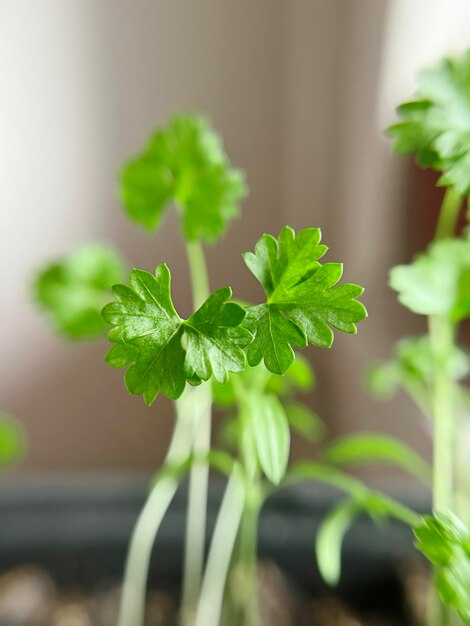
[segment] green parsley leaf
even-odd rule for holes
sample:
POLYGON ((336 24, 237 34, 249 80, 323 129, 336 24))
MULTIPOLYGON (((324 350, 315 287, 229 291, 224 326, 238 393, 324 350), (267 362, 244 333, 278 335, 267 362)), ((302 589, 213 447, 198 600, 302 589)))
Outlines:
POLYGON ((243 172, 232 168, 224 152, 220 138, 205 118, 195 115, 179 115, 171 118, 168 124, 157 131, 141 154, 127 164, 122 175, 122 199, 129 217, 149 230, 155 230, 160 224, 169 204, 175 203, 181 214, 184 235, 189 241, 202 240, 212 242, 225 233, 229 224, 239 213, 239 203, 247 193, 243 172))
POLYGON ((261 468, 267 477, 273 484, 278 485, 284 477, 287 469, 290 449, 290 434, 288 420, 284 408, 277 398, 271 394, 249 393, 247 397, 247 410, 249 414, 249 424, 251 428, 257 457, 261 468))
POLYGON ((450 512, 423 517, 420 524, 415 527, 416 546, 431 562, 435 566, 436 572, 435 580, 438 592, 443 603, 447 606, 456 610, 464 621, 470 621, 470 531, 459 518, 450 512))
POLYGON ((212 373, 219 382, 226 381, 229 371, 239 371, 245 367, 246 359, 243 349, 251 340, 250 332, 240 326, 245 314, 243 308, 229 300, 232 292, 229 288, 218 289, 186 322, 180 318, 173 305, 170 291, 171 275, 166 264, 159 264, 154 275, 143 270, 135 269, 131 272, 129 286, 117 285, 112 288, 117 301, 108 304, 103 311, 103 317, 114 327, 107 336, 115 344, 107 354, 106 361, 113 367, 128 367, 125 378, 127 387, 130 393, 143 396, 146 403, 152 405, 160 391, 171 398, 176 399, 183 393, 186 382, 197 383, 210 378, 212 373))
POLYGON ((394 147, 396 152, 404 154, 415 153, 418 163, 423 167, 429 167, 444 172, 439 181, 442 186, 453 186, 458 193, 464 196, 470 194, 470 49, 458 58, 442 60, 435 68, 425 70, 419 76, 419 82, 415 100, 405 103, 398 108, 398 115, 402 120, 388 128, 388 134, 395 139, 394 147))
POLYGON ((92 244, 83 247, 69 256, 59 260, 43 269, 36 278, 33 286, 35 298, 41 307, 47 313, 57 330, 72 339, 80 339, 94 337, 104 332, 106 328, 106 324, 101 315, 102 308, 109 298, 112 285, 123 280, 124 274, 124 264, 121 258, 113 249, 100 244, 92 244))
POLYGON ((327 246, 320 244, 321 232, 316 228, 301 230, 298 235, 289 227, 284 227, 277 240, 269 235, 263 235, 256 245, 254 253, 244 254, 245 263, 262 285, 268 297, 266 303, 248 308, 245 325, 254 334, 254 339, 248 350, 249 365, 257 365, 263 359, 268 370, 278 374, 284 374, 294 359, 293 348, 303 348, 309 343, 321 347, 331 347, 333 340, 332 327, 345 333, 356 333, 356 322, 365 318, 367 314, 364 306, 355 299, 363 293, 362 287, 348 282, 335 287, 342 275, 342 265, 338 263, 327 263, 322 265, 317 261, 327 252, 327 246))
POLYGON ((285 405, 285 409, 288 421, 292 429, 311 443, 317 443, 323 439, 326 433, 326 428, 324 423, 318 415, 307 406, 298 402, 290 402, 285 405))
POLYGON ((275 290, 287 289, 299 283, 320 265, 316 262, 328 251, 327 246, 321 244, 321 230, 316 228, 308 228, 301 231, 296 235, 293 229, 287 226, 280 232, 278 240, 266 233, 260 238, 255 247, 255 253, 248 252, 242 255, 247 266, 263 287, 268 296, 272 296, 275 290))
POLYGON ((317 532, 316 539, 316 552, 319 571, 327 583, 331 585, 336 585, 340 579, 341 567, 341 551, 344 538, 357 516, 364 511, 373 521, 377 523, 388 517, 395 517, 405 523, 412 524, 416 522, 417 515, 399 502, 385 495, 364 487, 352 490, 352 499, 342 501, 331 510, 323 520, 317 532))
POLYGON ((430 466, 413 450, 399 440, 387 435, 363 432, 358 434, 348 435, 335 440, 325 448, 322 454, 328 462, 340 465, 353 465, 357 464, 382 463, 395 465, 408 472, 428 486, 432 483, 432 471, 430 466))
POLYGON ((252 338, 250 333, 240 326, 245 317, 245 312, 243 308, 234 302, 229 302, 232 293, 230 288, 222 288, 213 293, 208 299, 187 321, 184 326, 187 339, 186 364, 186 372, 189 377, 196 377, 202 380, 207 380, 213 375, 220 384, 228 381, 228 372, 238 372, 244 369, 246 362, 246 357, 243 349, 249 344, 252 338))
POLYGON ((426 315, 440 315, 447 316, 452 322, 456 323, 470 316, 470 239, 442 239, 432 244, 426 252, 417 256, 411 264, 392 268, 390 275, 390 286, 398 292, 400 302, 415 313, 426 315))
POLYGON ((103 310, 103 318, 115 327, 108 334, 108 339, 116 343, 106 355, 106 360, 112 367, 126 367, 130 365, 125 377, 128 390, 132 393, 138 395, 142 394, 146 403, 152 404, 160 391, 171 398, 178 398, 183 392, 186 382, 184 370, 184 351, 181 341, 183 332, 182 320, 175 311, 170 295, 170 272, 166 265, 162 264, 156 268, 155 277, 145 271, 137 269, 132 270, 130 277, 130 286, 117 285, 112 288, 117 301, 109 304, 103 310))
POLYGON ((323 579, 331 586, 336 586, 340 580, 341 568, 341 554, 343 541, 346 534, 356 517, 361 511, 360 506, 353 500, 346 500, 341 502, 331 509, 322 521, 316 535, 316 546, 315 544, 317 562, 319 571, 323 579))
MULTIPOLYGON (((303 392, 312 391, 316 384, 315 373, 309 361, 299 353, 297 353, 294 360, 285 374, 281 376, 277 374, 269 373, 269 378, 266 384, 266 390, 279 396, 285 397, 290 395, 297 390, 303 392)), ((253 371, 252 367, 247 371, 253 371)))

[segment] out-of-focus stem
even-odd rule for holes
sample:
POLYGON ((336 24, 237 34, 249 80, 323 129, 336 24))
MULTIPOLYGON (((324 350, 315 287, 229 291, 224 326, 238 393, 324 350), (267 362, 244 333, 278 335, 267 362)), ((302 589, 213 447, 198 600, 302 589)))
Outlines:
POLYGON ((448 187, 445 193, 436 227, 435 240, 453 236, 454 233, 462 202, 462 197, 456 193, 452 187, 448 187))
POLYGON ((455 417, 454 394, 453 383, 449 371, 449 357, 453 342, 453 331, 451 322, 439 316, 434 316, 429 319, 430 336, 434 354, 435 368, 433 399, 434 438, 433 480, 433 507, 435 511, 439 512, 454 508, 454 500, 455 417))
MULTIPOLYGON (((207 503, 209 468, 206 460, 197 460, 192 466, 189 480, 188 495, 188 508, 186 530, 182 599, 182 625, 191 626, 194 622, 196 609, 200 591, 204 560, 207 503)), ((202 383, 202 385, 191 390, 193 418, 193 441, 192 448, 195 455, 202 459, 206 456, 210 449, 211 436, 212 400, 212 395, 210 383, 202 383)), ((193 296, 193 306, 196 311, 206 300, 209 296, 209 281, 202 246, 199 241, 187 242, 186 246, 193 296)))
POLYGON ((191 390, 193 398, 193 434, 192 449, 193 453, 198 459, 193 463, 190 474, 188 489, 188 504, 185 545, 185 553, 182 598, 182 625, 189 626, 193 625, 200 592, 204 560, 209 469, 206 458, 210 448, 211 422, 211 390, 209 385, 204 385, 191 390))
POLYGON ((209 280, 202 246, 200 242, 197 241, 187 242, 186 246, 191 282, 193 298, 193 304, 194 310, 198 309, 205 301, 209 296, 209 280))
POLYGON ((239 579, 241 586, 239 593, 241 604, 242 621, 240 622, 245 626, 260 626, 260 617, 258 597, 257 552, 257 545, 259 514, 261 505, 261 499, 256 485, 253 489, 247 491, 244 510, 240 529, 239 548, 239 579))
MULTIPOLYGON (((451 320, 443 316, 436 315, 429 317, 429 334, 433 353, 434 367, 434 376, 432 394, 432 410, 434 437, 433 454, 433 510, 438 513, 454 508, 455 473, 455 445, 456 413, 454 383, 450 372, 449 363, 454 341, 454 329, 451 320)), ((436 229, 435 240, 454 236, 462 199, 450 186, 445 193, 436 229)), ((449 609, 444 606, 433 588, 428 605, 428 625, 433 626, 448 626, 451 618, 449 609)))
POLYGON ((244 505, 244 489, 239 469, 235 468, 228 482, 217 519, 208 556, 205 573, 202 585, 195 626, 219 626, 220 622, 224 594, 228 573, 244 505))
MULTIPOLYGON (((126 565, 118 621, 118 626, 140 626, 144 625, 146 591, 149 566, 154 542, 162 521, 178 487, 178 480, 171 476, 163 476, 153 487, 135 525, 130 542, 126 565)), ((190 454, 191 446, 191 438, 188 429, 188 406, 184 395, 176 404, 176 423, 169 449, 164 464, 168 466, 185 458, 190 454)))

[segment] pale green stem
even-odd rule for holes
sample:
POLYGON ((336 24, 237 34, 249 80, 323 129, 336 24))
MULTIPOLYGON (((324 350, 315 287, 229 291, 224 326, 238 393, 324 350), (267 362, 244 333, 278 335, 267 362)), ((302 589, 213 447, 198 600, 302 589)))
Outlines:
POLYGON ((453 508, 454 482, 455 432, 455 415, 453 383, 449 374, 449 356, 453 343, 453 329, 450 321, 440 316, 432 316, 429 320, 429 329, 436 367, 435 371, 433 395, 434 443, 433 476, 433 507, 435 511, 440 512, 453 508))
MULTIPOLYGON (((456 421, 453 384, 449 369, 449 360, 454 341, 454 331, 452 323, 448 318, 436 315, 429 317, 429 332, 435 366, 435 371, 432 394, 432 407, 434 436, 433 457, 433 511, 438 512, 452 510, 454 503, 454 479, 455 437, 456 421)), ((450 186, 445 193, 436 229, 435 240, 454 236, 462 199, 450 186)), ((438 600, 436 591, 432 590, 429 603, 428 622, 434 626, 446 626, 450 620, 450 611, 438 600)))
MULTIPOLYGON (((178 481, 175 477, 166 476, 159 480, 153 487, 135 525, 130 542, 126 564, 118 621, 118 626, 143 626, 145 614, 145 602, 149 565, 153 547, 160 525, 178 487, 178 481)), ((185 458, 190 454, 191 446, 191 439, 188 430, 188 418, 192 416, 184 395, 176 404, 176 423, 169 449, 164 464, 169 465, 185 458)))
POLYGON ((145 603, 147 582, 150 559, 154 542, 162 521, 178 487, 178 481, 172 477, 164 477, 154 486, 139 517, 131 539, 124 580, 118 626, 143 626, 145 614, 145 603))
POLYGON ((249 392, 244 386, 241 380, 234 375, 233 382, 237 400, 242 438, 239 444, 239 454, 244 466, 245 492, 244 506, 238 540, 237 559, 234 565, 234 572, 236 579, 236 592, 235 605, 243 626, 260 626, 260 616, 258 598, 257 549, 259 514, 263 501, 263 497, 258 464, 253 453, 253 446, 251 441, 252 435, 250 425, 251 416, 247 411, 247 397, 249 392))
POLYGON ((189 241, 186 245, 189 269, 190 273, 193 297, 193 305, 195 311, 206 301, 209 296, 209 280, 202 245, 197 241, 189 241))
MULTIPOLYGON (((194 623, 195 613, 200 592, 204 560, 207 503, 209 468, 207 461, 199 460, 194 463, 191 469, 188 490, 188 508, 186 528, 184 569, 182 596, 182 625, 190 626, 194 623)), ((201 458, 206 457, 210 449, 211 435, 211 417, 212 395, 210 383, 204 383, 199 387, 195 388, 191 391, 193 402, 193 452, 201 458)), ((196 311, 209 297, 209 281, 202 246, 198 241, 187 242, 186 246, 193 296, 193 307, 196 311)))
POLYGON ((204 560, 206 527, 209 468, 206 458, 210 448, 211 418, 211 390, 208 384, 191 390, 193 397, 193 439, 192 446, 193 454, 200 459, 194 462, 191 468, 188 487, 188 505, 185 544, 184 570, 182 596, 182 624, 189 626, 193 624, 200 592, 204 560))
POLYGON ((255 485, 251 490, 247 492, 240 531, 239 556, 239 581, 240 585, 238 590, 241 604, 241 610, 242 618, 241 623, 245 626, 260 626, 260 618, 258 598, 257 565, 257 545, 259 514, 261 505, 261 497, 255 485))
POLYGON ((445 193, 438 220, 435 236, 435 240, 453 236, 456 226, 462 202, 462 197, 456 193, 452 187, 448 187, 445 193))
POLYGON ((225 589, 232 556, 244 505, 244 489, 239 472, 236 468, 229 478, 215 526, 207 561, 196 618, 195 626, 219 626, 220 622, 225 589))

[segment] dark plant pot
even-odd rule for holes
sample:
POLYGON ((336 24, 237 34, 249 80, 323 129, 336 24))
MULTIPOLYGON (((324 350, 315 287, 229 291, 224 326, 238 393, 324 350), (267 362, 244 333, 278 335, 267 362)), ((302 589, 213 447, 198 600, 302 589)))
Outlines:
MULTIPOLYGON (((121 579, 130 534, 146 495, 149 482, 144 478, 89 476, 77 476, 72 478, 25 480, 4 484, 0 487, 0 573, 18 565, 33 564, 46 568, 61 585, 90 587, 102 580, 121 579)), ((323 594, 328 590, 320 578, 315 564, 314 545, 315 532, 324 515, 341 496, 324 488, 308 485, 283 490, 269 500, 262 511, 259 534, 259 558, 273 561, 303 590, 312 595, 323 594)), ((404 525, 391 521, 379 527, 366 518, 359 518, 347 535, 343 551, 343 568, 338 594, 355 605, 386 610, 397 608, 401 602, 397 571, 402 564, 413 558, 414 552, 411 531, 404 525)), ((177 587, 181 576, 186 500, 185 488, 180 488, 164 521, 156 543, 151 565, 150 583, 164 587, 177 587)), ((223 487, 222 483, 214 481, 210 493, 208 509, 208 536, 212 530, 223 487)), ((429 504, 422 495, 412 496, 409 492, 404 499, 420 511, 427 511, 429 504)))

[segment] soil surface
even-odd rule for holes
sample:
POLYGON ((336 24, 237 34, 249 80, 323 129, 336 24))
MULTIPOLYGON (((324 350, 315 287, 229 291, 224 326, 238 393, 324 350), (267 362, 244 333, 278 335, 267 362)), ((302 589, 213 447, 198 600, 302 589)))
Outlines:
MULTIPOLYGON (((415 567, 408 567, 403 577, 403 605, 395 612, 385 615, 375 611, 356 610, 331 594, 315 599, 306 597, 287 580, 276 566, 264 563, 259 565, 259 594, 262 626, 422 626, 427 584, 425 573, 415 567)), ((63 589, 43 570, 27 566, 10 571, 0 577, 0 626, 116 626, 120 593, 120 587, 111 581, 103 581, 99 587, 87 591, 69 588, 63 589)), ((178 598, 177 594, 150 589, 147 596, 146 615, 146 626, 178 626, 178 598)), ((225 623, 222 626, 244 626, 225 623)))

